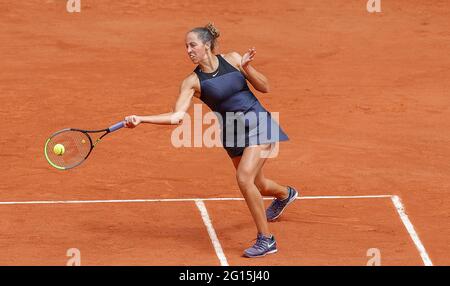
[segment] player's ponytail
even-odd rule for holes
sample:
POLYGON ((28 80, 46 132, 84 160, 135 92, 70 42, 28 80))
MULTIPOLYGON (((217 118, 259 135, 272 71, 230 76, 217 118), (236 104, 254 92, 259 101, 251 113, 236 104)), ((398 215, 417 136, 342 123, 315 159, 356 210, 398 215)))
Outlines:
POLYGON ((215 39, 217 39, 220 35, 220 31, 215 27, 213 23, 208 23, 205 27, 213 37, 215 39))

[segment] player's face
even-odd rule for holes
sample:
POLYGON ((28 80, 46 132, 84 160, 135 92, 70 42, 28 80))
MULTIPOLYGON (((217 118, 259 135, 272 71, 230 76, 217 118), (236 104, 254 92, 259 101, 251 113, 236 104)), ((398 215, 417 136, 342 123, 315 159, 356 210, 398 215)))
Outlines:
POLYGON ((189 57, 194 64, 198 64, 201 60, 205 58, 207 53, 207 46, 199 39, 198 38, 196 33, 195 32, 191 32, 186 35, 186 40, 185 44, 187 53, 189 57))

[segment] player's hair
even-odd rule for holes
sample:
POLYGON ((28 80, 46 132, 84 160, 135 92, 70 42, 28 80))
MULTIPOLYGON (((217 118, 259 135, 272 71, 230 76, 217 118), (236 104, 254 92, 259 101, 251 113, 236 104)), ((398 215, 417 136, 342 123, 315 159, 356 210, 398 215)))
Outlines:
POLYGON ((203 44, 210 43, 211 51, 215 52, 214 51, 217 45, 217 39, 220 35, 220 34, 219 30, 215 27, 213 23, 209 23, 203 27, 197 27, 191 30, 190 32, 194 32, 196 33, 203 44))

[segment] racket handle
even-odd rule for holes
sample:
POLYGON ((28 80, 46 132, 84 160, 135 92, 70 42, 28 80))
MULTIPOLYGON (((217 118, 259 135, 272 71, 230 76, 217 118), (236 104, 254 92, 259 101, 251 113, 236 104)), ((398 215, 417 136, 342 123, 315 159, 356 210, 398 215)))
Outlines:
POLYGON ((109 132, 113 132, 123 127, 124 127, 125 123, 125 121, 120 121, 122 122, 119 122, 113 125, 108 128, 109 132))

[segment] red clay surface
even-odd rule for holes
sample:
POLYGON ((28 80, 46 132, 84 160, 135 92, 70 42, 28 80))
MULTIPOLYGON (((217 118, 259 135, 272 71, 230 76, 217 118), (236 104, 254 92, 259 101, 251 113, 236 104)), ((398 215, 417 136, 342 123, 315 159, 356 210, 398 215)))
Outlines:
POLYGON ((196 206, 192 203, 180 203, 110 203, 94 205, 90 204, 76 205, 39 205, 1 206, 0 213, 2 218, 2 237, 0 245, 2 252, 1 265, 65 265, 69 259, 66 255, 67 249, 76 248, 80 251, 81 265, 220 265, 196 206), (186 217, 190 219, 188 225, 185 220, 186 217))
MULTIPOLYGON (((0 1, 0 113, 3 120, 1 127, 0 201, 233 197, 239 196, 232 163, 221 148, 174 148, 169 141, 173 127, 149 125, 132 130, 121 130, 105 139, 85 164, 66 173, 52 169, 43 158, 43 143, 52 132, 67 127, 92 129, 103 128, 130 114, 152 114, 170 111, 176 99, 181 80, 194 69, 184 50, 184 32, 212 20, 221 31, 219 52, 244 51, 253 45, 258 49, 254 65, 270 79, 270 94, 256 94, 266 108, 280 113, 280 123, 291 140, 280 145, 280 155, 266 164, 265 174, 280 183, 294 185, 306 196, 333 195, 397 194, 402 198, 409 216, 435 265, 448 265, 450 249, 450 164, 449 100, 450 78, 448 48, 450 44, 450 7, 446 1, 382 1, 382 14, 368 14, 365 1, 245 1, 235 6, 226 1, 130 1, 82 0, 82 13, 68 14, 65 9, 65 1, 0 1)), ((195 229, 195 254, 172 262, 176 264, 218 264, 197 210, 190 204, 180 204, 176 210, 164 204, 132 205, 28 206, 1 206, 1 264, 65 264, 67 247, 82 247, 82 264, 127 264, 164 265, 168 261, 157 256, 183 246, 183 231, 195 229), (106 237, 121 254, 104 253, 97 239, 106 237), (168 215, 161 222, 154 219, 155 210, 168 215), (54 228, 48 226, 48 219, 59 218, 54 228), (162 236, 155 243, 151 236, 159 230, 162 236), (45 260, 39 258, 43 252, 49 253, 45 260), (82 238, 73 241, 75 232, 82 238), (104 231, 109 226, 118 231, 104 231), (159 229, 170 224, 170 230, 159 229)), ((254 236, 250 215, 242 207, 229 203, 207 203, 230 263, 297 264, 366 264, 365 247, 381 248, 383 263, 405 265, 422 263, 389 201, 327 201, 302 202, 287 213, 284 220, 272 226, 280 245, 280 252, 267 260, 252 262, 243 261, 238 255, 254 236), (293 232, 302 243, 290 246, 288 240, 293 232), (228 210, 236 216, 217 217, 228 210)))

